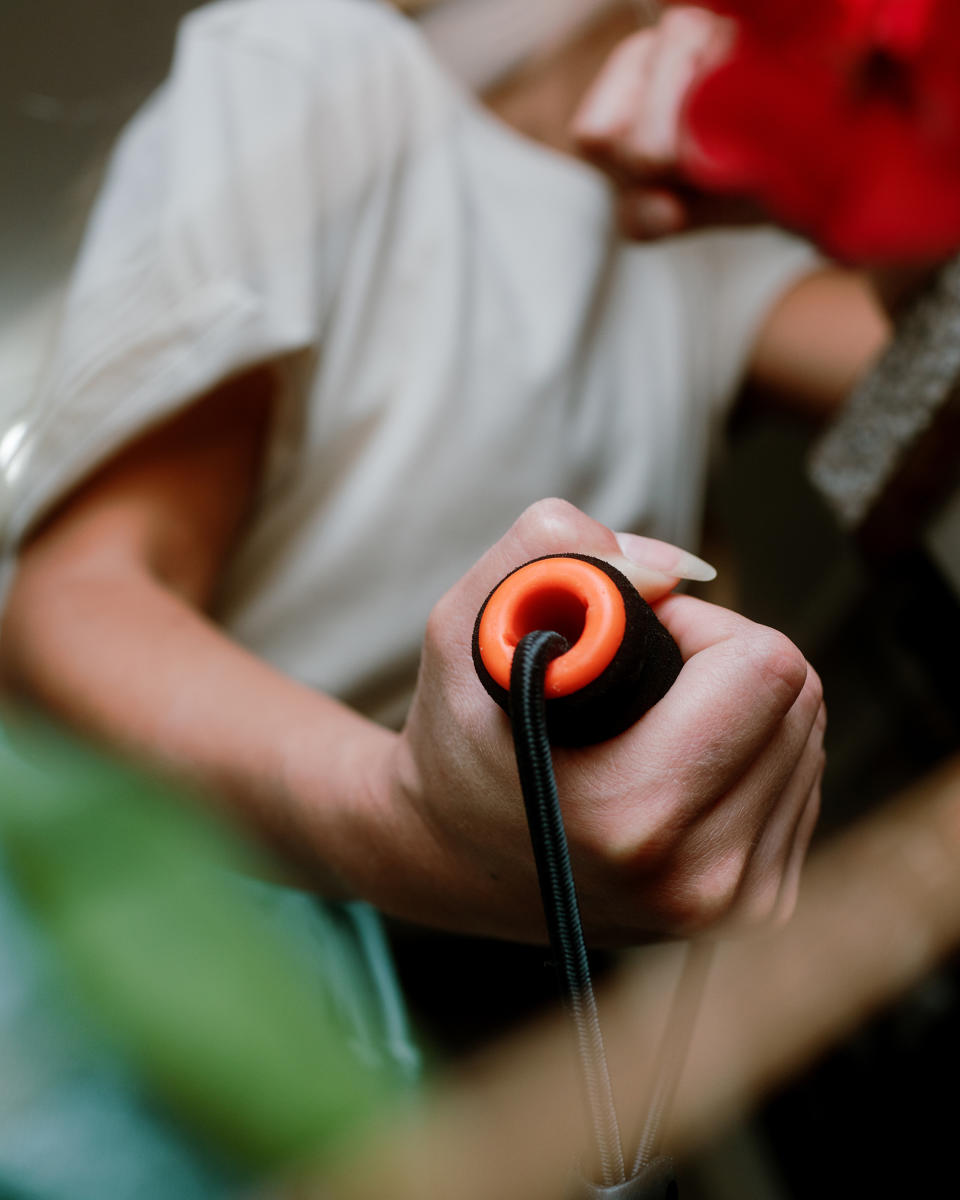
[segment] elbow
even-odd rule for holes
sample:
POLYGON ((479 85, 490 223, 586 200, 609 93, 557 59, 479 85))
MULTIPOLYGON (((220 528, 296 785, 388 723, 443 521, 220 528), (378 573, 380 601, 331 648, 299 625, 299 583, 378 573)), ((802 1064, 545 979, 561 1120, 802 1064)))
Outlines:
POLYGON ((28 560, 17 565, 0 618, 0 691, 8 697, 21 700, 38 700, 43 690, 37 677, 41 656, 37 649, 48 643, 55 632, 50 626, 52 604, 49 600, 58 587, 56 572, 40 570, 28 560))
POLYGON ((59 699, 78 662, 92 665, 102 656, 112 623, 110 613, 135 573, 132 564, 105 561, 63 552, 64 547, 47 547, 41 541, 25 546, 10 586, 0 620, 0 691, 10 699, 54 710, 60 708, 59 699))

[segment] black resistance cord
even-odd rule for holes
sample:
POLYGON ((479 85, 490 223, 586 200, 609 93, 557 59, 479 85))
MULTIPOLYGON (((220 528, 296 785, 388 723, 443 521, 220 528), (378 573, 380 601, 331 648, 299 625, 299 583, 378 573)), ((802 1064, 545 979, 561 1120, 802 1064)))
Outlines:
POLYGON ((601 1189, 588 1187, 594 1197, 623 1196, 624 1200, 678 1196, 670 1162, 657 1158, 659 1136, 678 1081, 712 955, 709 944, 688 947, 656 1069, 651 1103, 629 1177, 626 1171, 621 1138, 556 783, 547 726, 544 686, 548 664, 570 648, 567 639, 554 631, 540 630, 526 634, 517 645, 510 674, 510 714, 517 764, 547 928, 562 1000, 574 1030, 581 1086, 601 1177, 601 1189))
POLYGON ((486 599, 477 616, 472 646, 475 669, 486 692, 510 715, 519 775, 547 928, 561 996, 573 1030, 584 1105, 601 1182, 579 1181, 582 1200, 675 1200, 678 1193, 671 1160, 658 1154, 661 1131, 678 1081, 701 992, 707 960, 700 948, 688 950, 655 1068, 650 1112, 639 1136, 639 1149, 629 1174, 626 1167, 552 761, 551 745, 582 747, 612 738, 627 730, 667 693, 684 665, 678 646, 630 581, 608 562, 574 552, 533 559, 505 576, 486 599))
POLYGON ((607 1063, 553 767, 550 743, 547 733, 544 688, 546 670, 550 661, 569 650, 569 642, 558 633, 540 630, 525 635, 516 646, 510 678, 510 713, 520 780, 551 948, 554 956, 562 1000, 572 1020, 587 1114, 597 1151, 602 1183, 608 1187, 625 1182, 625 1165, 607 1063))

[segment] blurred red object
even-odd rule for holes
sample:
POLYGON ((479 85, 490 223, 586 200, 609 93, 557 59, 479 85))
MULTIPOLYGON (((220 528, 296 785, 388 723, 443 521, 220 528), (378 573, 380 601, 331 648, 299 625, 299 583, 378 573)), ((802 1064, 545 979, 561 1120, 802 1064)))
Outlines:
POLYGON ((956 0, 704 0, 703 6, 736 19, 739 31, 730 57, 698 85, 688 101, 687 122, 693 140, 689 169, 702 186, 754 196, 777 219, 806 233, 836 258, 864 263, 935 260, 960 247, 960 3, 956 0))

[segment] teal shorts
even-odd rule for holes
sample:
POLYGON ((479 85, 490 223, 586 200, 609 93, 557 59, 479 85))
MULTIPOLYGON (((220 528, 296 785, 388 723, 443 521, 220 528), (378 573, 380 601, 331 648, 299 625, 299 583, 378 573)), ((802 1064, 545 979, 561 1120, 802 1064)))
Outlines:
MULTIPOLYGON (((0 1200, 216 1200, 244 1195, 253 1182, 220 1160, 156 1104, 113 1047, 84 1020, 55 959, 15 893, 0 857, 0 1200)), ((303 893, 266 884, 244 882, 281 937, 299 946, 320 988, 345 1016, 357 1056, 414 1083, 421 1063, 407 1021, 388 946, 377 914, 363 904, 324 904, 303 893)))

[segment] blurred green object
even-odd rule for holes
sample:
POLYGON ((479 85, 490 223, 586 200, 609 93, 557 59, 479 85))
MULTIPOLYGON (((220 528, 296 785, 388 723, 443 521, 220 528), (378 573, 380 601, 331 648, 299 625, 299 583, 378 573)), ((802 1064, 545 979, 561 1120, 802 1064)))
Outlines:
POLYGON ((264 917, 247 880, 263 870, 251 850, 175 790, 44 727, 6 721, 8 736, 0 745, 0 836, 7 868, 24 903, 56 950, 100 1025, 120 1044, 127 1059, 180 1119, 234 1160, 260 1171, 318 1157, 356 1132, 398 1094, 396 1081, 354 1052, 351 1034, 292 938, 288 943, 264 917))

